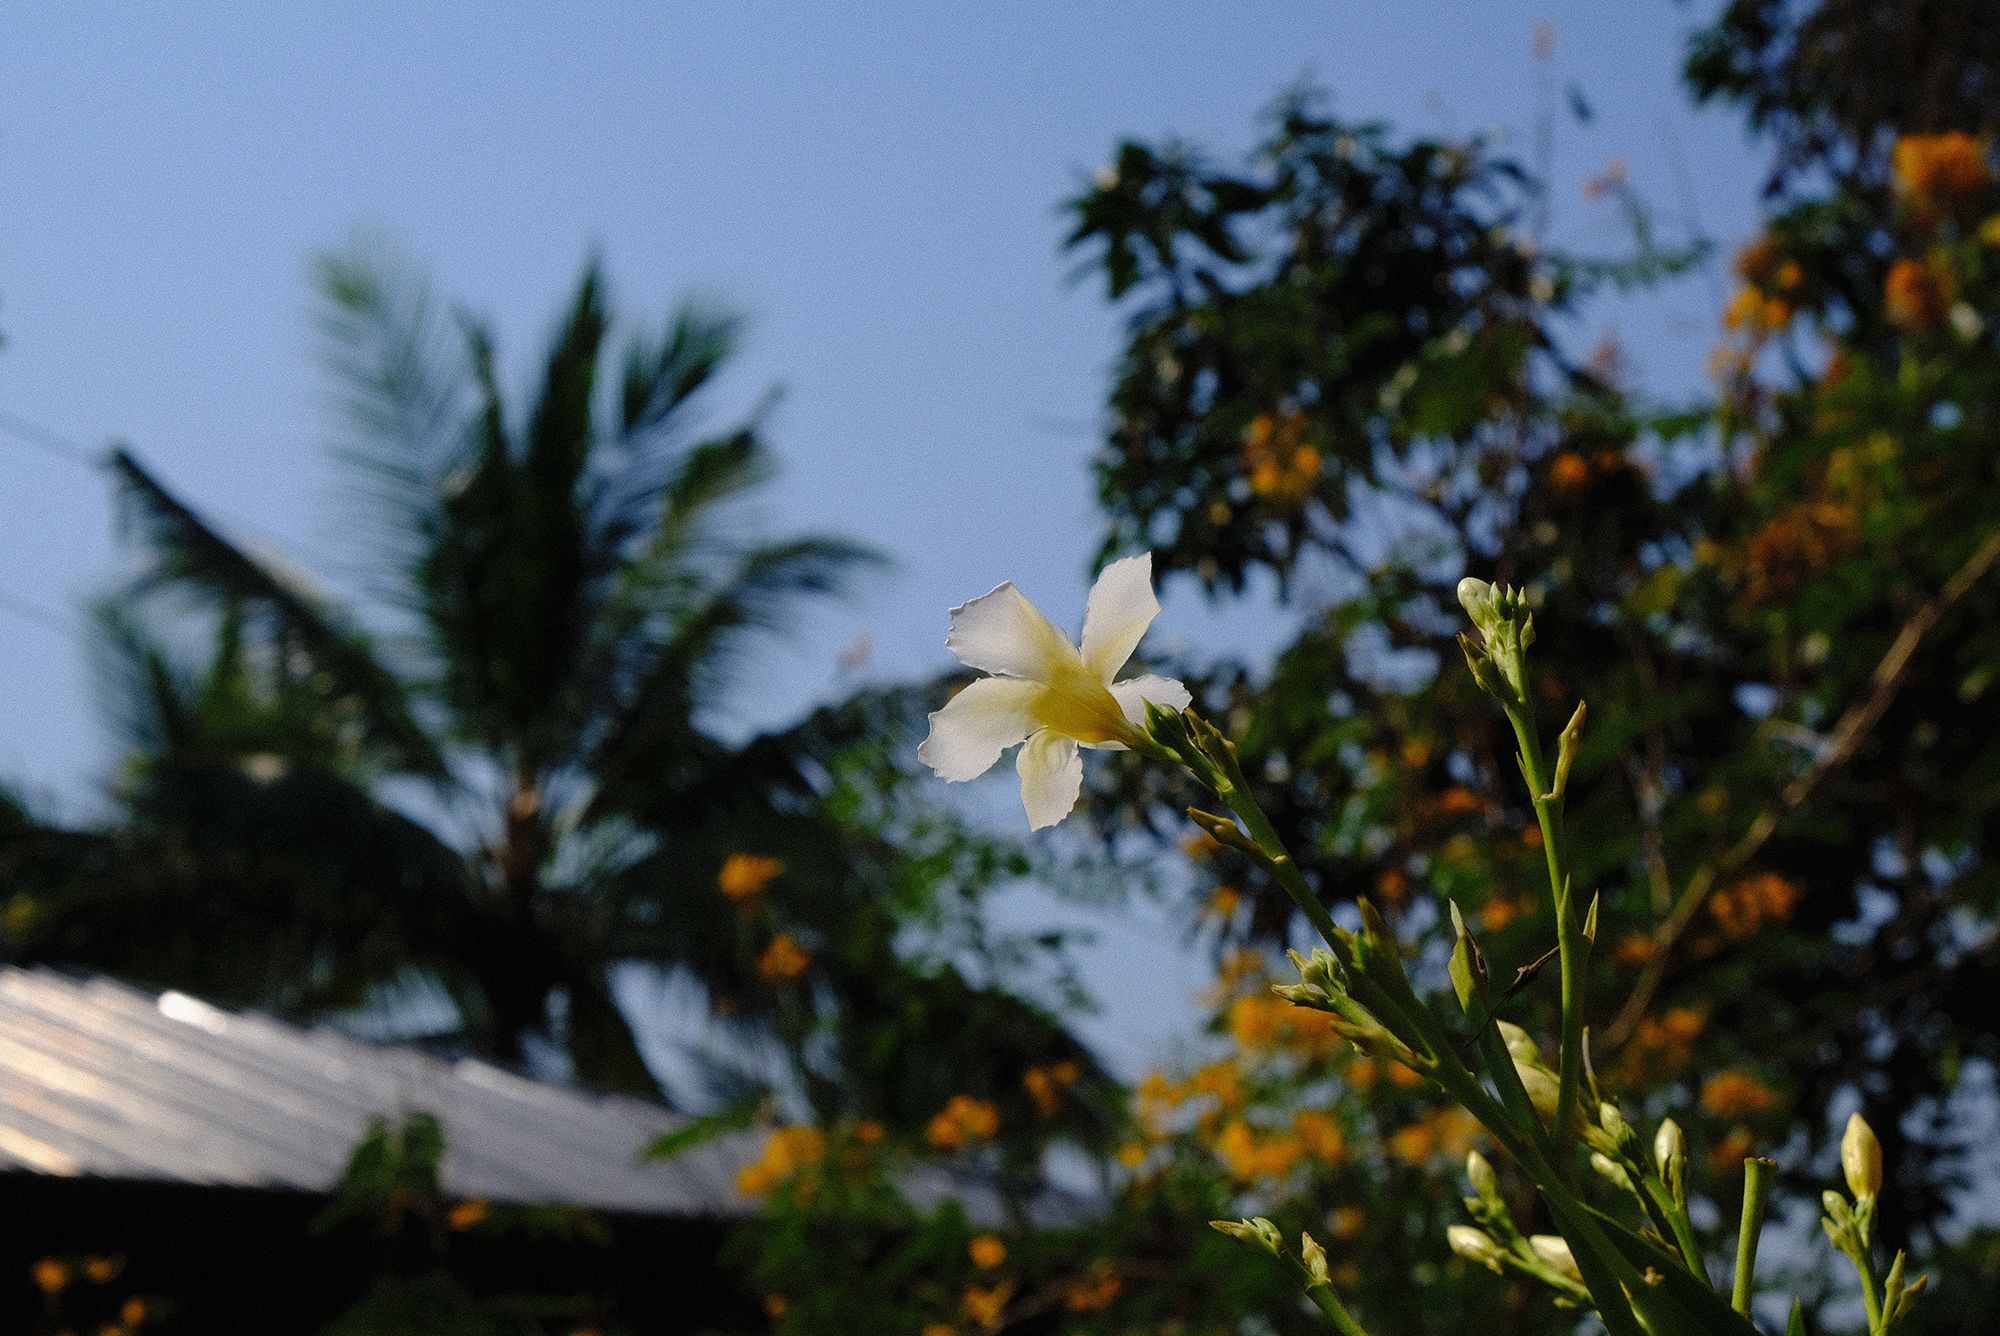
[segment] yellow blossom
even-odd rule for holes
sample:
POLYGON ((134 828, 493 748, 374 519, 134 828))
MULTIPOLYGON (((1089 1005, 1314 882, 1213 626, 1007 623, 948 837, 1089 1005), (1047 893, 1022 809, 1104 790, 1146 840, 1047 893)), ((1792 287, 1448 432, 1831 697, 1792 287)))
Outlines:
POLYGON ((490 1213, 490 1203, 481 1199, 469 1199, 455 1204, 448 1213, 446 1219, 447 1227, 454 1231, 464 1231, 484 1220, 490 1213))
POLYGON ((1007 1250, 1003 1241, 993 1234, 982 1234, 972 1239, 968 1246, 968 1253, 975 1266, 983 1270, 990 1270, 1002 1264, 1007 1256, 1007 1250))
POLYGON ((1588 480, 1589 466, 1581 456, 1572 452, 1565 451, 1556 455, 1551 464, 1550 471, 1551 482, 1560 490, 1573 490, 1580 487, 1588 480))
POLYGON ((961 1306, 971 1320, 986 1328, 997 1328, 1015 1284, 1011 1280, 989 1288, 975 1286, 966 1288, 961 1300, 961 1306))
POLYGON ((997 1133, 999 1126, 998 1110, 993 1103, 962 1094, 951 1096, 943 1110, 933 1117, 926 1130, 926 1139, 934 1146, 941 1148, 957 1147, 969 1139, 989 1139, 997 1133))
POLYGON ((1213 856, 1221 851, 1225 847, 1206 831, 1197 830, 1182 838, 1181 847, 1183 854, 1191 860, 1200 861, 1213 856))
POLYGON ((1298 1137, 1280 1133, 1261 1137, 1247 1123, 1233 1119, 1222 1130, 1215 1140, 1215 1150, 1234 1179, 1247 1183, 1264 1177, 1283 1178, 1300 1162, 1304 1149, 1298 1137))
POLYGON ((1940 269, 1909 258, 1900 258, 1892 264, 1885 280, 1884 299, 1886 314, 1891 323, 1915 330, 1931 329, 1942 320, 1953 299, 1953 288, 1948 275, 1940 269))
POLYGON ((1311 494, 1323 469, 1319 451, 1303 439, 1310 422, 1302 412, 1292 411, 1276 419, 1266 413, 1255 417, 1244 433, 1243 461, 1252 493, 1281 504, 1296 505, 1311 494))
POLYGON ((1712 1112, 1723 1118, 1738 1118, 1767 1111, 1776 1105, 1779 1096, 1748 1072, 1739 1070, 1728 1070, 1716 1074, 1704 1083, 1700 1095, 1701 1103, 1712 1112))
POLYGON ((797 1125, 775 1129, 769 1136, 760 1160, 740 1171, 736 1180, 737 1190, 745 1196, 762 1196, 778 1183, 807 1167, 819 1162, 825 1153, 826 1141, 824 1133, 810 1126, 797 1125))
POLYGON ((758 896, 773 879, 785 869, 785 863, 777 858, 741 853, 732 853, 724 863, 718 875, 717 883, 721 893, 732 901, 743 902, 758 896))
POLYGON ((1073 1312, 1101 1311, 1113 1303, 1122 1289, 1121 1279, 1115 1271, 1108 1268, 1101 1268, 1091 1279, 1074 1284, 1064 1295, 1064 1307, 1073 1312))
POLYGON ((755 968, 758 975, 768 981, 777 982, 793 979, 802 974, 810 963, 812 954, 787 934, 781 933, 776 936, 757 960, 755 968))
POLYGON ((1957 196, 1971 193, 1985 183, 1988 173, 1984 154, 1979 143, 1963 131, 1953 130, 1937 135, 1914 134, 1901 137, 1892 150, 1892 176, 1897 187, 1906 194, 1918 197, 1957 196))
POLYGON ((1788 920, 1800 894, 1799 887, 1776 874, 1767 872, 1734 883, 1713 894, 1708 905, 1711 913, 1726 936, 1738 939, 1750 935, 1767 919, 1788 920))
POLYGON ((1742 1161, 1749 1156, 1755 1144, 1748 1131, 1739 1128, 1734 1130, 1711 1150, 1708 1159, 1710 1171, 1718 1176, 1742 1173, 1742 1161))
POLYGON ((1657 952, 1657 946, 1650 935, 1643 933, 1632 933, 1620 940, 1614 950, 1614 958, 1618 963, 1630 965, 1643 964, 1653 959, 1657 952))
POLYGON ((1435 1131, 1425 1123, 1419 1122, 1402 1127, 1389 1138, 1388 1145, 1391 1153, 1408 1164, 1419 1165, 1427 1161, 1437 1148, 1437 1137, 1435 1131))
POLYGON ((1327 1164, 1338 1164, 1346 1157, 1344 1136, 1338 1124, 1327 1113, 1311 1110, 1303 1110, 1294 1115, 1293 1133, 1306 1153, 1327 1164))

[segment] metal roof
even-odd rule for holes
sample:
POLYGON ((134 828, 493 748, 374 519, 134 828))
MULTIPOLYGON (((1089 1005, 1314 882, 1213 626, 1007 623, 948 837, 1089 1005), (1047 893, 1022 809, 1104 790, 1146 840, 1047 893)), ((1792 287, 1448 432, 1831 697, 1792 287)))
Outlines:
POLYGON ((369 1045, 324 1027, 307 1029, 253 1013, 229 1013, 176 991, 155 995, 101 978, 82 980, 44 969, 0 968, 0 1170, 321 1191, 337 1185, 351 1151, 371 1120, 421 1110, 438 1116, 448 1139, 441 1184, 451 1195, 671 1215, 740 1216, 755 1209, 733 1186, 735 1171, 756 1155, 757 1137, 741 1133, 704 1144, 665 1164, 640 1161, 640 1150, 682 1121, 649 1102, 539 1083, 473 1059, 448 1062, 409 1048, 369 1045))

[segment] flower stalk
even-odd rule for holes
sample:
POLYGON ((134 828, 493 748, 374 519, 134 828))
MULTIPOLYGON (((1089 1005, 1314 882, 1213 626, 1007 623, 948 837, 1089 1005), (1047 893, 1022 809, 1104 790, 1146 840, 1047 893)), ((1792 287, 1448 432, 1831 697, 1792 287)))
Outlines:
POLYGON ((1768 1159, 1752 1157, 1744 1161, 1745 1179, 1741 1221, 1732 1291, 1732 1308, 1748 1317, 1754 1288, 1754 1270, 1757 1250, 1776 1162, 1768 1159))

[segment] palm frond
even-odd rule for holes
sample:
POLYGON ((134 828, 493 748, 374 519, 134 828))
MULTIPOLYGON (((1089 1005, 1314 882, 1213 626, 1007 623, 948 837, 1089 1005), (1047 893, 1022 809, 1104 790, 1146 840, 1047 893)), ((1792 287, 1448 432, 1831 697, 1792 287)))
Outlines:
POLYGON ((403 577, 417 556, 419 537, 432 525, 439 496, 450 488, 450 476, 462 466, 469 439, 471 373, 462 339, 439 314, 427 284, 385 241, 361 236, 345 250, 322 252, 314 260, 313 277, 321 299, 315 318, 320 356, 335 386, 334 404, 348 427, 333 451, 356 478, 353 518, 377 562, 387 557, 390 576, 403 577))
POLYGON ((627 438, 665 426, 736 350, 742 324, 741 316, 691 296, 679 302, 662 337, 652 340, 643 335, 632 338, 626 349, 621 398, 621 427, 627 438))
POLYGON ((91 616, 95 632, 90 645, 90 666, 97 705, 102 715, 113 721, 128 748, 137 755, 160 755, 184 745, 189 733, 189 704, 197 688, 171 663, 145 625, 135 599, 130 594, 103 599, 93 607, 91 616))
POLYGON ((90 967, 154 985, 186 988, 228 1004, 257 1004, 299 1017, 362 1002, 373 987, 395 976, 423 943, 449 932, 467 904, 465 860, 416 823, 386 808, 349 780, 308 765, 257 774, 238 764, 170 764, 153 770, 124 830, 47 884, 41 916, 21 948, 25 959, 90 967))
POLYGON ((150 475, 127 449, 118 448, 110 460, 120 485, 126 520, 140 524, 156 557, 155 569, 143 587, 173 585, 203 594, 213 605, 255 608, 270 620, 274 632, 293 641, 332 682, 334 694, 353 708, 391 768, 438 779, 446 774, 441 753, 412 716, 403 684, 376 659, 369 637, 344 623, 338 612, 240 550, 215 531, 150 475))
POLYGON ((846 593, 855 570, 886 567, 887 558, 873 549, 841 539, 818 536, 758 547, 742 557, 729 577, 673 616, 662 637, 645 655, 606 720, 585 763, 599 779, 600 802, 606 810, 624 810, 629 795, 656 792, 672 770, 696 759, 711 767, 717 759, 698 743, 697 712, 701 704, 712 699, 742 643, 750 634, 777 632, 798 599, 846 593))
POLYGON ((587 265, 570 312, 550 352, 541 393, 528 422, 526 448, 522 461, 526 478, 541 506, 543 524, 574 523, 577 486, 596 440, 592 414, 599 356, 608 325, 597 264, 593 261, 587 265))
POLYGON ((632 1031, 611 992, 604 968, 580 971, 567 987, 568 1008, 564 1039, 577 1078, 596 1089, 653 1097, 662 1093, 660 1085, 644 1061, 632 1031))
POLYGON ((627 558, 635 538, 677 533, 684 543, 701 527, 691 522, 707 514, 715 502, 770 480, 776 468, 759 440, 760 427, 779 397, 775 389, 766 393, 737 427, 719 437, 681 448, 676 446, 691 401, 733 349, 737 318, 696 303, 684 303, 668 332, 657 343, 640 336, 627 351, 621 408, 622 431, 599 452, 588 483, 586 511, 591 518, 593 571, 609 572, 627 558))

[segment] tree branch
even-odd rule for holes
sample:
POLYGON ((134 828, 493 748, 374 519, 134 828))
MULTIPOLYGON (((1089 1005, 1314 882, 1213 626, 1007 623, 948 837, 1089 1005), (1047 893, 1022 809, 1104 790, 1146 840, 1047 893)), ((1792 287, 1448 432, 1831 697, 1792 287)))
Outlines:
POLYGON ((1864 737, 1880 720, 1900 688, 1922 639, 2000 559, 2000 531, 1994 532, 1934 598, 1927 600, 1908 620, 1872 674, 1870 694, 1847 709, 1808 770, 1794 779, 1762 810, 1738 842, 1720 858, 1697 869, 1666 919, 1654 930, 1654 953, 1631 996, 1605 1032, 1607 1043, 1621 1046, 1651 1003, 1663 979, 1670 951, 1694 918, 1717 881, 1747 863, 1775 831, 1780 822, 1805 801, 1824 777, 1850 760, 1864 737))

